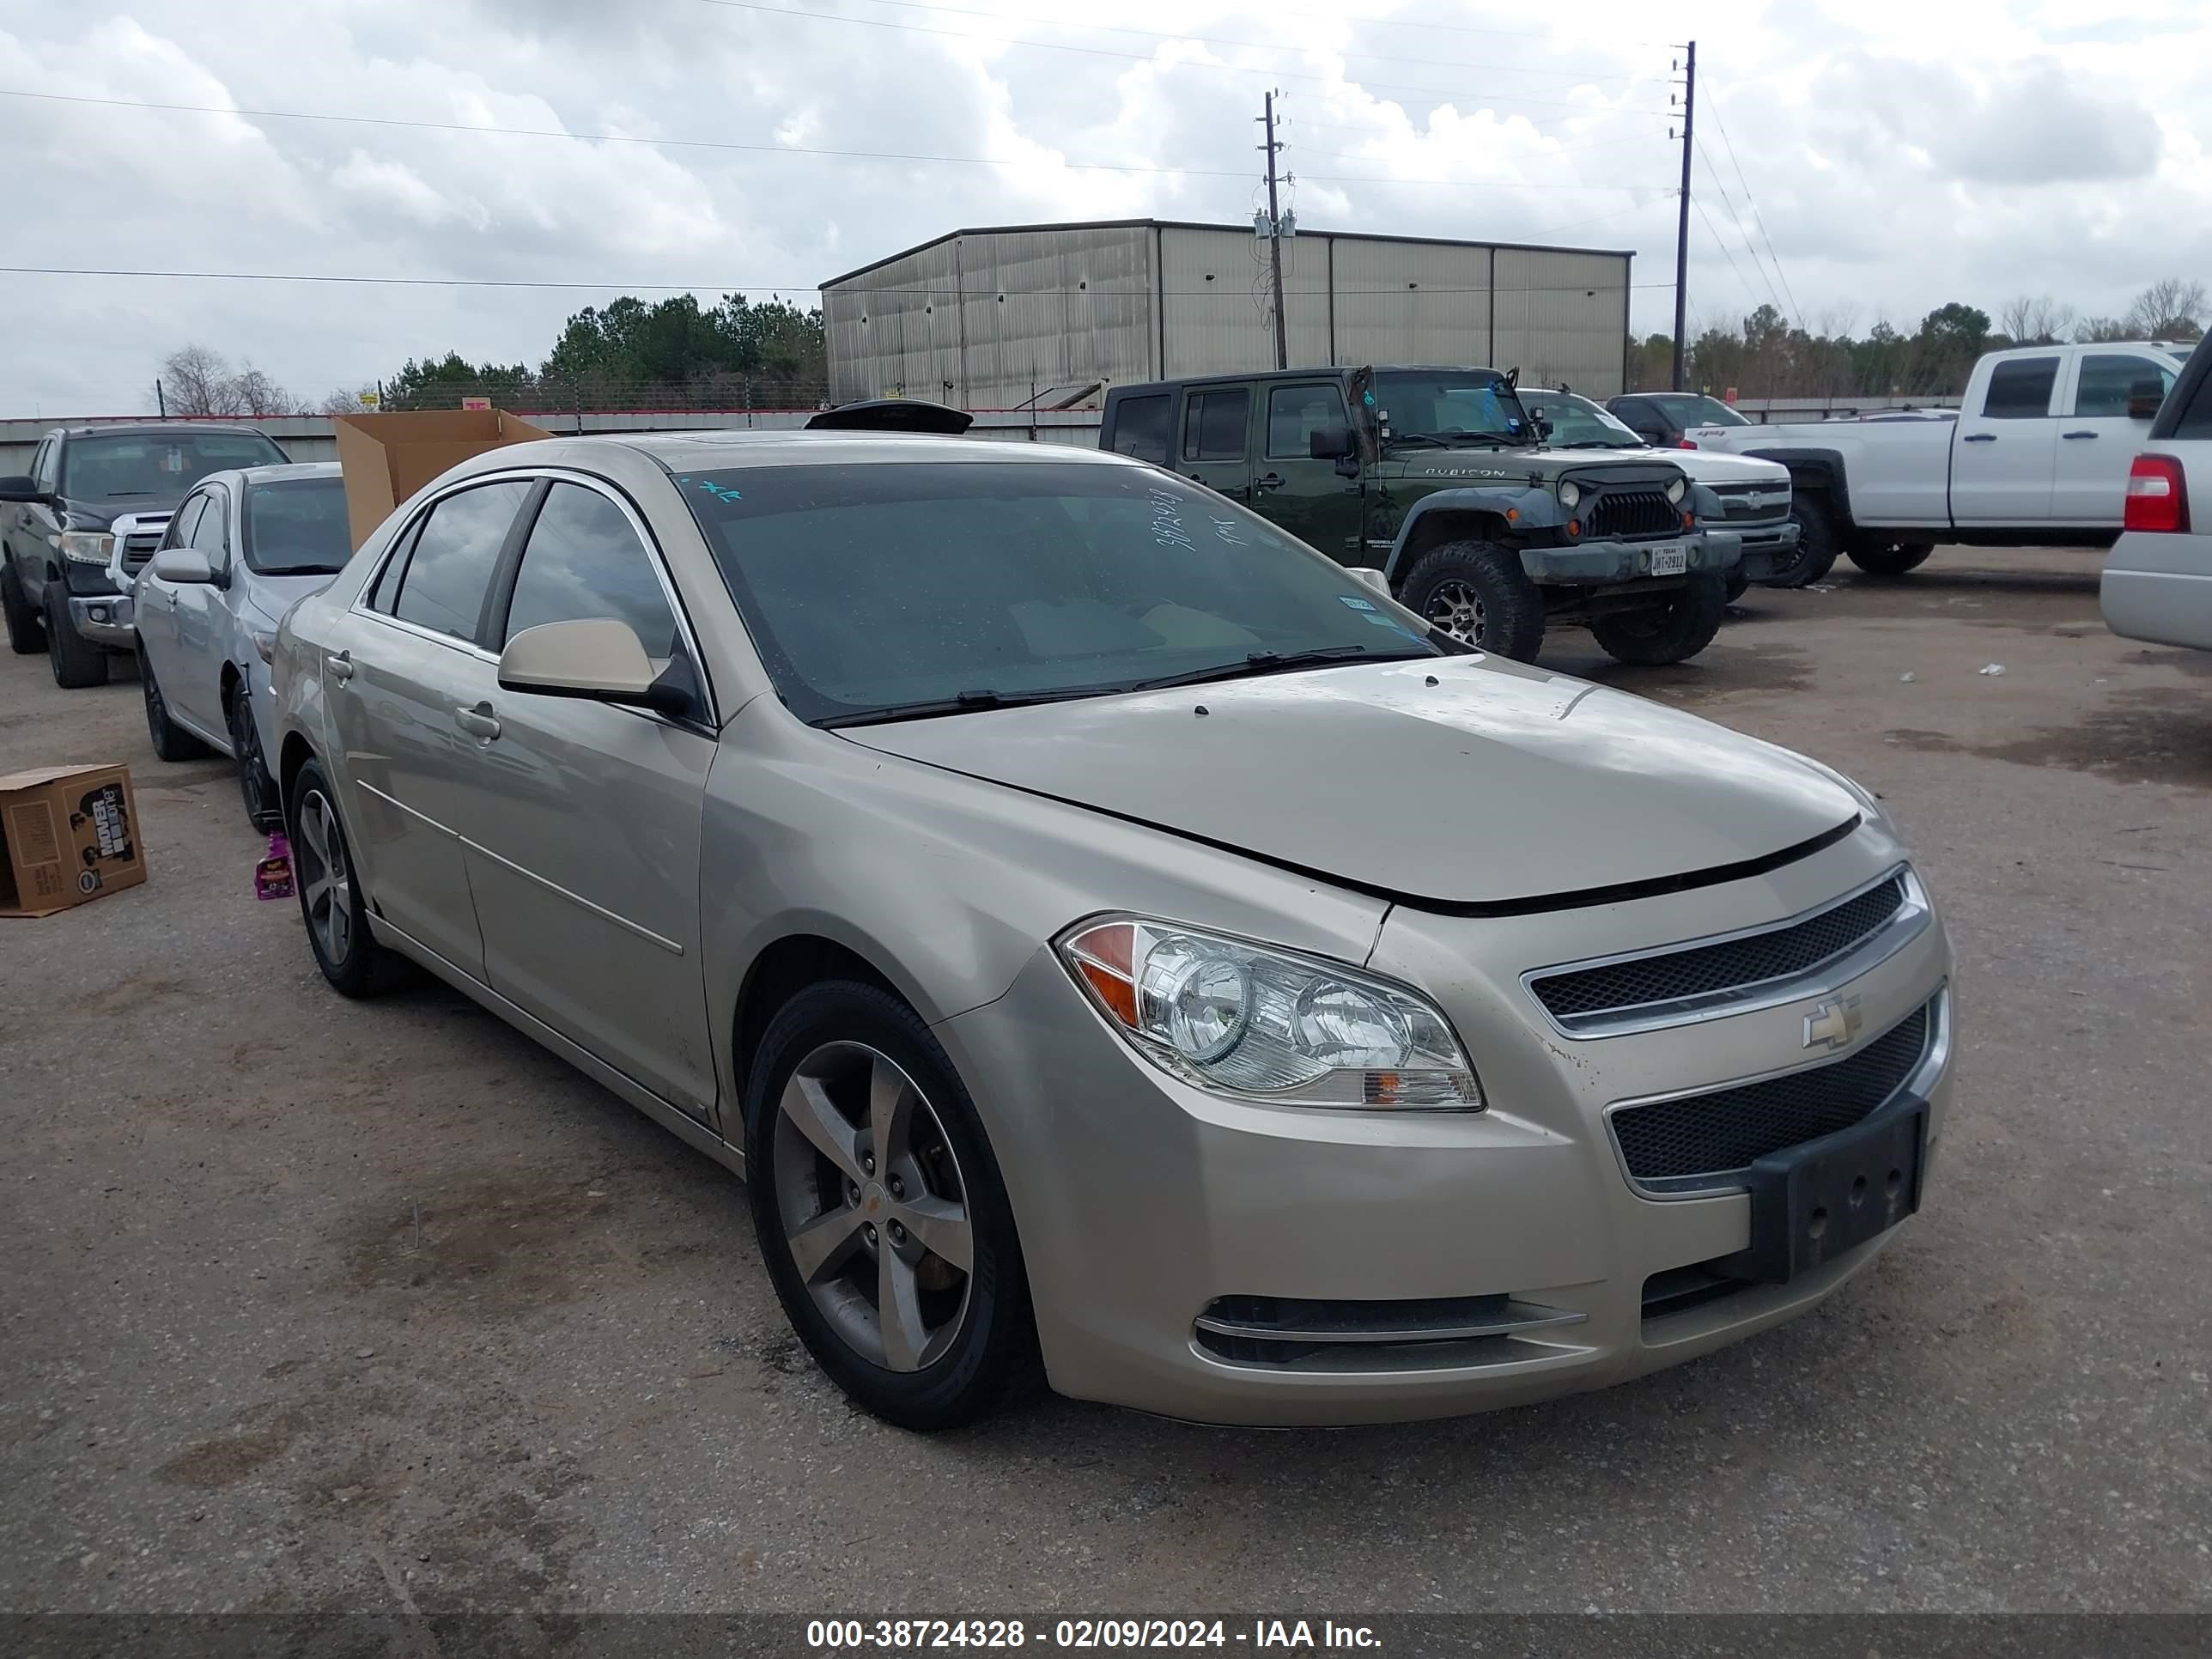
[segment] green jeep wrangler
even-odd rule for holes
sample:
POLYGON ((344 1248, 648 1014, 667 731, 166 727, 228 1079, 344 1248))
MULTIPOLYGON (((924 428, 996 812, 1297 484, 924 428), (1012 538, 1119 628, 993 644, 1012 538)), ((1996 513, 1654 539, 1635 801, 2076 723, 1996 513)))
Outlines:
POLYGON ((1486 368, 1377 367, 1231 374, 1112 388, 1103 410, 1101 447, 1166 467, 1238 501, 1348 567, 1380 569, 1392 593, 1440 629, 1488 651, 1525 661, 1537 655, 1548 623, 1586 624, 1605 652, 1626 663, 1666 665, 1692 658, 1713 639, 1723 617, 1729 571, 1742 556, 1739 537, 1709 537, 1698 526, 1714 501, 1663 458, 1547 450, 1516 392, 1517 374, 1486 368))

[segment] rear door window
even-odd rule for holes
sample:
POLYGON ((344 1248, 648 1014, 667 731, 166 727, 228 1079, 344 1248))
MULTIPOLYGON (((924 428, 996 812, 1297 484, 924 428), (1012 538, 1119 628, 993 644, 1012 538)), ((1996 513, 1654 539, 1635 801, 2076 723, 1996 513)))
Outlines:
POLYGON ((1115 428, 1110 447, 1115 453, 1164 465, 1170 463, 1170 428, 1172 394, 1161 393, 1123 398, 1116 404, 1115 428))
POLYGON ((402 574, 392 614, 401 619, 463 641, 477 641, 485 598, 502 547, 516 514, 532 487, 527 481, 508 480, 461 490, 436 502, 424 520, 402 574))
POLYGON ((1194 392, 1187 396, 1182 453, 1185 460, 1237 460, 1246 457, 1250 388, 1239 386, 1194 392))
POLYGON ((1983 417, 1999 420, 2047 417, 2060 360, 2055 356, 2010 360, 1995 365, 1985 392, 1983 417))

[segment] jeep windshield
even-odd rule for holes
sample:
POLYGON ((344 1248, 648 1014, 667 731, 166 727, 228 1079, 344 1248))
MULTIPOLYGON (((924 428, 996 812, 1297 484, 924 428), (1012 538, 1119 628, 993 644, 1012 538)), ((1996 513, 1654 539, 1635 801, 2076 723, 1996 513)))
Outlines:
POLYGON ((1134 690, 1149 686, 1438 654, 1416 623, 1326 556, 1199 484, 1134 465, 1047 461, 884 462, 752 467, 676 475, 781 697, 800 719, 830 726, 925 718, 1134 690))
POLYGON ((1528 441, 1531 429, 1525 411, 1510 380, 1493 371, 1377 370, 1374 385, 1379 439, 1385 445, 1518 447, 1528 441))
POLYGON ((70 439, 63 451, 58 491, 66 499, 85 501, 140 496, 177 501, 199 480, 217 471, 288 464, 289 458, 267 437, 257 433, 130 433, 94 434, 70 439))

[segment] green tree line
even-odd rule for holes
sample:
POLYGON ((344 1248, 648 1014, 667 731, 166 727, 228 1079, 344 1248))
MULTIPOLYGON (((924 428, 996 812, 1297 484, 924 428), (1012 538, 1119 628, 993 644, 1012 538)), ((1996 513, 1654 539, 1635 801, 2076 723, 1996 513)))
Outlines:
MULTIPOLYGON (((1773 304, 1760 305, 1741 321, 1707 328, 1691 342, 1683 384, 1720 395, 1732 386, 1743 398, 1954 398, 1963 391, 1975 360, 1985 351, 2016 345, 2158 339, 2186 343, 2202 337, 2212 305, 2203 282, 2169 277, 2145 289, 2121 317, 2082 316, 2047 295, 2021 295, 2002 305, 1996 318, 1978 307, 1954 301, 1930 310, 1910 334, 1881 319, 1862 336, 1852 333, 1848 317, 1831 313, 1814 329, 1792 324, 1773 304)), ((1672 337, 1656 332, 1629 345, 1629 380, 1632 389, 1662 389, 1671 381, 1672 337)))

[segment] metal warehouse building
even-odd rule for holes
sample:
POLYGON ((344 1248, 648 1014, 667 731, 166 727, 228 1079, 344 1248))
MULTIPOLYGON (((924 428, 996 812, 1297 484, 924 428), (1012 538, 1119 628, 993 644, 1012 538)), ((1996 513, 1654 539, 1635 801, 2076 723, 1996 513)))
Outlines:
MULTIPOLYGON (((822 284, 832 401, 889 395, 939 398, 975 410, 1097 404, 1094 386, 1274 366, 1267 246, 1249 228, 1132 219, 1128 221, 958 230, 822 284)), ((1518 366, 1534 384, 1565 384, 1602 398, 1624 390, 1632 254, 1625 252, 1302 231, 1282 244, 1288 354, 1292 367, 1382 362, 1518 366)))

